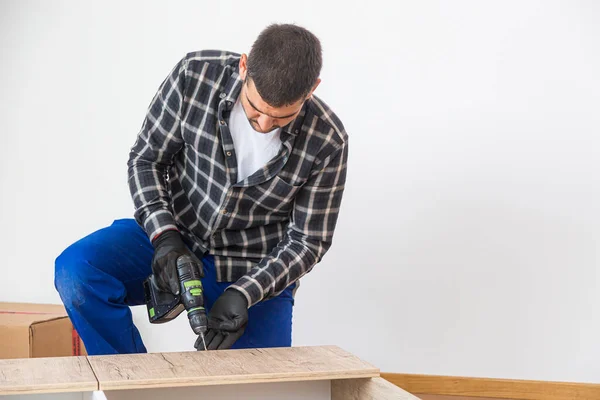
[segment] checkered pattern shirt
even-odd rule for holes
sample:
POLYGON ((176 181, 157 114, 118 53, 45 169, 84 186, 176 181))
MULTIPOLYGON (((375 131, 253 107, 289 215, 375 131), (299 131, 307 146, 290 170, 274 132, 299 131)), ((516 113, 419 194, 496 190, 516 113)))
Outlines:
POLYGON ((214 256, 218 282, 233 282, 232 287, 245 295, 250 305, 277 295, 312 269, 322 258, 331 245, 345 185, 348 150, 348 137, 341 122, 323 101, 315 96, 305 102, 301 111, 294 121, 281 129, 281 150, 263 168, 240 182, 237 178, 237 161, 228 119, 243 83, 239 75, 239 54, 212 50, 188 53, 176 66, 160 86, 150 105, 140 132, 131 150, 128 165, 129 187, 135 207, 135 218, 151 239, 167 230, 178 229, 189 248, 200 256, 209 253, 214 256))

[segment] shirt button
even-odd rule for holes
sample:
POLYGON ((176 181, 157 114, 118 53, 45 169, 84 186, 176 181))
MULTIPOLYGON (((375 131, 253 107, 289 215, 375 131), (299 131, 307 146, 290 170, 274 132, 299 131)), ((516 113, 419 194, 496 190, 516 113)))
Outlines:
POLYGON ((220 124, 223 125, 225 124, 225 121, 224 120, 220 120, 220 124))
POLYGON ((294 131, 297 135, 299 132, 299 130, 297 129, 294 131))
POLYGON ((228 210, 224 208, 224 209, 221 210, 221 213, 225 215, 228 214, 228 210))
POLYGON ((225 93, 221 93, 220 96, 221 100, 222 99, 226 97, 226 94, 225 93))
POLYGON ((227 151, 226 154, 227 156, 231 156, 233 154, 229 151, 227 151))

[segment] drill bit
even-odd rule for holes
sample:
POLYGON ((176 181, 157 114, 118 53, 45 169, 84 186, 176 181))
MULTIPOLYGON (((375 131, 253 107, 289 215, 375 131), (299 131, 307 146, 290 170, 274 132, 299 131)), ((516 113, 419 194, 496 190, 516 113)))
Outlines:
POLYGON ((203 346, 205 351, 207 351, 207 349, 205 341, 204 335, 201 331, 200 334, 199 334, 202 340, 203 346))

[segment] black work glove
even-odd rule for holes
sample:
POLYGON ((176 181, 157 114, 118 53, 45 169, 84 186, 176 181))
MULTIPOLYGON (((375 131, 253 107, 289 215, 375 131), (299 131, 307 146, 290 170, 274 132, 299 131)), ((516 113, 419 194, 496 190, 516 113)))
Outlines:
MULTIPOLYGON (((248 303, 246 297, 240 292, 234 289, 229 289, 220 295, 211 309, 208 316, 208 331, 206 335, 206 345, 208 350, 227 349, 231 347, 244 333, 248 320, 248 303)), ((201 339, 196 341, 195 346, 197 350, 204 350, 201 339)))
POLYGON ((198 263, 199 268, 203 268, 203 264, 187 247, 183 241, 179 232, 174 231, 166 231, 159 235, 152 243, 155 249, 154 255, 152 261, 152 268, 156 284, 159 289, 166 292, 170 292, 179 296, 180 288, 177 270, 177 259, 182 255, 188 255, 192 257, 194 261, 198 263))

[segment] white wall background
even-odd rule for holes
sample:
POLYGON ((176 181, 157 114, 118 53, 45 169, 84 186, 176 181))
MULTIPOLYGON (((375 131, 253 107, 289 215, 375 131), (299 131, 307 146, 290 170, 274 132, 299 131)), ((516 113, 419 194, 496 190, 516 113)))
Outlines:
MULTIPOLYGON (((323 41, 325 62, 319 94, 336 110, 352 137, 348 184, 334 245, 324 261, 302 281, 295 308, 294 345, 337 344, 390 372, 600 382, 600 137, 600 3, 593 1, 301 1, 239 1, 105 2, 0 0, 0 258, 1 262, 0 301, 59 302, 53 286, 53 260, 61 250, 82 236, 133 212, 126 183, 126 160, 149 103, 158 85, 183 54, 194 49, 217 48, 246 52, 259 31, 270 22, 297 22, 314 31, 323 41)), ((184 317, 166 326, 149 326, 142 306, 134 314, 150 351, 192 350, 193 336, 184 317)))

